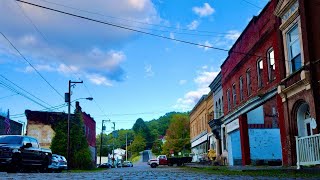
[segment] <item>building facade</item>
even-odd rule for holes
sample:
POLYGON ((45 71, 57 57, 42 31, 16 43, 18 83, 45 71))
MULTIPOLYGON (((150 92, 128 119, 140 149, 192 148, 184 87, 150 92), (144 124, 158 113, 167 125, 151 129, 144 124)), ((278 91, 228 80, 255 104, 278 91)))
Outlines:
POLYGON ((279 97, 277 93, 277 86, 280 81, 279 73, 279 62, 280 50, 279 46, 281 39, 281 33, 278 27, 280 23, 279 19, 273 14, 277 4, 277 0, 271 0, 264 8, 258 16, 254 16, 230 50, 227 58, 221 66, 221 70, 223 94, 223 106, 224 116, 222 122, 222 128, 225 132, 228 156, 228 165, 247 165, 252 164, 256 165, 281 163, 282 158, 281 153, 281 147, 277 101, 279 97))
POLYGON ((202 97, 195 106, 190 113, 190 130, 191 148, 191 152, 193 155, 193 162, 198 162, 206 158, 207 153, 210 148, 215 148, 215 139, 214 139, 209 126, 208 123, 210 118, 211 119, 213 115, 213 93, 211 92, 207 95, 203 95, 202 97))
POLYGON ((214 95, 213 97, 214 103, 214 112, 213 119, 210 119, 209 124, 210 127, 216 141, 216 152, 218 159, 221 159, 221 163, 225 165, 227 164, 227 158, 228 154, 227 149, 227 135, 225 130, 225 126, 220 126, 223 124, 222 121, 224 115, 223 112, 223 91, 221 82, 221 71, 215 78, 209 86, 214 95))
MULTIPOLYGON (((38 139, 40 146, 46 148, 50 148, 52 140, 55 135, 55 130, 54 132, 53 125, 58 121, 65 120, 67 124, 67 114, 62 112, 55 112, 37 111, 25 110, 27 121, 26 135, 34 137, 38 139)), ((76 104, 76 110, 82 112, 82 114, 84 125, 84 129, 88 144, 91 152, 92 159, 96 165, 96 137, 95 139, 96 132, 96 128, 94 119, 88 114, 82 111, 78 101, 76 104)))
MULTIPOLYGON (((281 82, 277 89, 280 96, 278 109, 283 109, 283 114, 279 114, 283 118, 280 122, 282 149, 283 165, 296 165, 297 161, 296 146, 295 136, 302 137, 309 137, 319 133, 320 115, 320 91, 319 87, 320 81, 320 25, 319 21, 320 13, 320 0, 280 0, 277 5, 274 14, 281 19, 281 24, 279 28, 281 32, 283 43, 283 59, 280 65, 280 74, 281 82)), ((312 142, 308 149, 311 150, 312 142)))
MULTIPOLYGON (((23 124, 12 120, 10 120, 10 134, 8 135, 22 135, 23 128, 23 124)), ((7 135, 6 133, 5 124, 5 119, 7 118, 0 115, 0 135, 7 135)))

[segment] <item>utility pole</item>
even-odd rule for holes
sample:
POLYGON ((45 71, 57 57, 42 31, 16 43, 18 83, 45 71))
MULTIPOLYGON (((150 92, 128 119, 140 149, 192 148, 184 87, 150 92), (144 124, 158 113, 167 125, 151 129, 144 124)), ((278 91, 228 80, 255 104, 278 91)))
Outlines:
POLYGON ((127 132, 126 134, 126 162, 127 160, 128 153, 127 152, 128 152, 127 147, 127 132))
POLYGON ((116 168, 116 165, 114 163, 115 159, 114 158, 114 146, 115 132, 115 122, 111 122, 113 123, 113 131, 114 129, 113 138, 113 154, 112 152, 113 156, 113 164, 116 168))
POLYGON ((68 93, 65 94, 65 102, 69 103, 68 104, 68 118, 67 125, 68 123, 67 138, 67 157, 68 169, 70 169, 70 140, 70 114, 71 98, 71 86, 72 86, 77 83, 83 83, 83 81, 79 82, 74 82, 70 80, 69 79, 68 88, 68 93))
POLYGON ((102 151, 102 146, 103 139, 102 135, 103 137, 103 132, 105 129, 104 122, 110 121, 109 122, 111 121, 109 120, 102 120, 101 136, 101 140, 100 144, 101 142, 100 147, 100 166, 102 162, 101 163, 102 151))

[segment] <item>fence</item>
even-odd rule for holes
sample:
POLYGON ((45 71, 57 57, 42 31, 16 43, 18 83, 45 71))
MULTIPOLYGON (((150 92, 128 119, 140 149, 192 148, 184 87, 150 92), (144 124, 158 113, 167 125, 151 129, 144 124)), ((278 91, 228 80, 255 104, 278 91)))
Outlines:
POLYGON ((300 169, 300 166, 304 166, 320 164, 320 134, 316 134, 316 135, 307 136, 303 137, 295 137, 296 139, 296 145, 297 163, 297 169, 300 169))

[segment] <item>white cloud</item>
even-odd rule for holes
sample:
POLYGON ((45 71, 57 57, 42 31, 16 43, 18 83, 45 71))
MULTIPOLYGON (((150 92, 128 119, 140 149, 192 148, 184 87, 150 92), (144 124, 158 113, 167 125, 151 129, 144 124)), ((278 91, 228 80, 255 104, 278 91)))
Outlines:
POLYGON ((52 72, 56 70, 52 67, 48 65, 35 65, 33 69, 31 66, 27 66, 24 71, 24 72, 28 73, 36 71, 34 69, 34 68, 38 71, 45 71, 52 72))
POLYGON ((210 4, 206 3, 204 3, 203 7, 193 7, 192 9, 194 13, 201 17, 209 16, 215 12, 214 8, 211 7, 210 4))
POLYGON ((195 90, 190 91, 185 94, 183 98, 179 98, 176 103, 173 107, 178 110, 184 111, 191 110, 193 107, 203 95, 205 95, 210 92, 209 84, 210 84, 219 72, 211 71, 209 70, 207 66, 203 66, 199 72, 196 78, 194 78, 194 81, 196 85, 197 89, 195 90))
POLYGON ((188 25, 187 26, 189 30, 194 30, 198 28, 199 24, 200 23, 196 20, 193 21, 188 25))
MULTIPOLYGON (((124 30, 53 12, 18 2, 21 8, 15 3, 7 1, 0 1, 0 11, 2 15, 0 19, 1 32, 5 34, 33 64, 38 64, 39 71, 48 71, 66 74, 74 72, 82 74, 93 74, 102 76, 106 78, 105 83, 100 83, 102 78, 90 76, 93 81, 97 84, 108 84, 107 80, 112 81, 121 81, 126 76, 122 65, 127 56, 121 51, 113 50, 113 47, 122 47, 123 44, 137 34, 130 31, 124 30), (22 13, 21 9, 23 10, 44 35, 47 41, 38 33, 36 33, 33 27, 22 13), (52 71, 51 67, 55 68, 52 71)), ((146 23, 151 23, 156 24, 163 21, 160 17, 152 1, 153 0, 120 0, 116 1, 96 0, 79 0, 75 1, 68 1, 67 5, 79 9, 83 9, 92 12, 96 12, 96 14, 87 13, 82 11, 71 10, 68 8, 53 4, 40 1, 38 3, 42 5, 51 7, 96 19, 104 21, 111 21, 116 24, 124 24, 140 28, 148 26, 146 23), (117 17, 121 17, 121 19, 109 19, 110 16, 117 17), (101 16, 97 14, 102 14, 107 16, 101 16), (135 23, 138 21, 144 23, 135 23)), ((16 56, 16 52, 12 51, 12 48, 8 46, 8 42, 2 43, 3 38, 0 38, 0 56, 6 57, 12 59, 16 56)), ((60 4, 66 4, 65 0, 56 0, 55 3, 60 4)), ((22 72, 31 72, 33 69, 27 68, 22 72)), ((3 63, 13 63, 7 60, 3 63)))
POLYGON ((150 65, 145 65, 145 69, 146 77, 150 77, 154 76, 154 73, 152 69, 152 65, 148 64, 150 65))
POLYGON ((231 30, 229 31, 228 32, 228 33, 225 37, 225 38, 233 41, 237 40, 237 39, 241 34, 242 33, 236 30, 231 30))
POLYGON ((77 73, 79 70, 79 68, 75 66, 68 66, 64 64, 60 64, 57 69, 57 71, 64 74, 68 74, 77 73))
POLYGON ((183 85, 187 83, 187 80, 180 80, 179 83, 179 85, 183 85))
POLYGON ((211 82, 213 81, 214 77, 216 77, 219 72, 209 71, 205 71, 207 70, 200 72, 198 76, 194 79, 194 81, 198 86, 199 87, 208 87, 211 82))
POLYGON ((108 86, 112 86, 112 84, 110 80, 105 77, 98 74, 87 74, 86 76, 93 84, 100 85, 108 86))
POLYGON ((174 33, 171 32, 170 34, 170 38, 173 39, 175 39, 174 33))
POLYGON ((199 46, 197 47, 202 48, 206 51, 210 50, 209 46, 210 47, 214 46, 208 41, 206 41, 202 44, 207 47, 199 46))
POLYGON ((147 0, 129 0, 129 3, 133 6, 131 7, 135 8, 139 10, 143 10, 148 2, 147 0))

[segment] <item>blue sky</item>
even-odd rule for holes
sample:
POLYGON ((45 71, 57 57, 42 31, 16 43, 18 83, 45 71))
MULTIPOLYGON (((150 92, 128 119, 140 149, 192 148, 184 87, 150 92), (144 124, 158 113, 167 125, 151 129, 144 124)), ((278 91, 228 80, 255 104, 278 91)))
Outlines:
MULTIPOLYGON (((93 96, 94 101, 79 100, 84 111, 90 114, 97 121, 97 133, 101 131, 101 120, 108 119, 116 123, 116 129, 122 128, 126 129, 131 128, 137 118, 143 118, 146 122, 172 111, 185 111, 190 110, 202 95, 209 92, 208 86, 220 70, 220 66, 227 56, 227 52, 177 42, 104 25, 60 14, 14 1, 0 1, 0 31, 6 36, 45 79, 41 78, 37 72, 22 58, 1 34, 0 39, 0 111, 5 112, 10 108, 11 119, 22 121, 26 121, 25 116, 19 114, 24 113, 25 109, 40 110, 63 104, 65 99, 61 98, 68 89, 68 80, 76 81, 83 80, 85 84, 78 84, 73 88, 72 100, 93 96), (29 99, 8 89, 4 84, 9 85, 20 92, 24 90, 29 99), (21 89, 7 81, 17 84, 21 89), (49 86, 48 81, 54 88, 49 86)), ((258 14, 268 1, 264 0, 127 0, 93 0, 89 1, 83 0, 26 0, 33 3, 38 4, 146 32, 174 39, 183 40, 224 49, 229 49, 253 16, 258 14)), ((67 111, 67 107, 63 107, 54 111, 67 111)), ((110 131, 111 123, 106 128, 110 131)))

